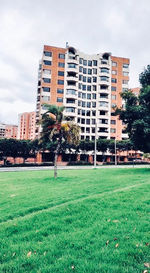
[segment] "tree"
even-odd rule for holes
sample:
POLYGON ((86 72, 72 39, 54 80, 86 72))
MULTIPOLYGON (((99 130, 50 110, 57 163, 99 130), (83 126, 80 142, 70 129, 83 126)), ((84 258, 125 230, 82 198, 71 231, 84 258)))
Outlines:
POLYGON ((42 132, 40 141, 43 145, 43 147, 49 146, 47 145, 52 142, 55 144, 55 148, 54 153, 55 154, 54 159, 54 176, 56 179, 57 175, 57 161, 58 155, 60 152, 63 145, 64 147, 64 143, 78 145, 79 141, 79 126, 74 123, 73 122, 64 120, 63 115, 63 113, 64 107, 59 107, 55 105, 47 105, 46 103, 45 108, 46 106, 47 110, 42 116, 41 122, 42 128, 42 132))
POLYGON ((136 149, 138 149, 144 152, 150 152, 150 65, 148 65, 146 70, 140 74, 139 79, 142 86, 140 90, 140 93, 138 97, 137 97, 129 90, 123 93, 122 92, 122 97, 125 101, 125 109, 121 108, 116 110, 116 114, 119 114, 120 119, 126 124, 126 131, 128 134, 136 149))

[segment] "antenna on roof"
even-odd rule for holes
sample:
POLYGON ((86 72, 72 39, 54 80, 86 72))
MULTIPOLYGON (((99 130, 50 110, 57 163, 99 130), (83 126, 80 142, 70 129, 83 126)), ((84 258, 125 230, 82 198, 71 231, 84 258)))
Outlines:
POLYGON ((69 44, 70 43, 66 42, 66 48, 70 47, 69 46, 69 44))

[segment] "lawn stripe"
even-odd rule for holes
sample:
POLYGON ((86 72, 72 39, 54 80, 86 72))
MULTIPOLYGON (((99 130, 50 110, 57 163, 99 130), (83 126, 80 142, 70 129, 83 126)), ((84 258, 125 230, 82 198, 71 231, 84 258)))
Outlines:
POLYGON ((146 182, 148 183, 141 183, 132 185, 127 187, 115 189, 116 190, 101 193, 88 196, 76 199, 71 201, 67 201, 63 203, 47 208, 37 211, 26 214, 26 215, 13 218, 14 219, 4 220, 4 221, 0 223, 0 225, 6 223, 6 224, 11 222, 14 221, 22 219, 31 218, 32 216, 40 214, 44 212, 50 211, 55 209, 60 208, 66 205, 74 204, 82 201, 103 196, 106 194, 109 195, 113 193, 123 192, 131 189, 134 188, 145 185, 150 184, 150 182, 146 182))

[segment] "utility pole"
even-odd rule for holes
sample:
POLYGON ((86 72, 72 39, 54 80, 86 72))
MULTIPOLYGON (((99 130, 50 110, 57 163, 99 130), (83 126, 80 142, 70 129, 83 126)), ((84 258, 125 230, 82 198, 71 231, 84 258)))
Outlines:
POLYGON ((96 160, 97 146, 97 123, 95 123, 95 139, 94 152, 94 168, 96 168, 96 160))

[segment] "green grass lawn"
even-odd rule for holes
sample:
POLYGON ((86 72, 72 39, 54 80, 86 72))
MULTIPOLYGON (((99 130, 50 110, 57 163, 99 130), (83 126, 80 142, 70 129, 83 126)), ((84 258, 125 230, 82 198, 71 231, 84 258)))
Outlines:
POLYGON ((102 273, 106 272, 113 273, 140 273, 150 269, 146 266, 150 265, 150 230, 149 226, 150 214, 149 205, 150 173, 150 169, 140 169, 132 168, 130 169, 104 169, 82 170, 73 170, 59 171, 59 175, 58 179, 54 180, 53 175, 53 171, 20 172, 0 173, 0 258, 0 272, 5 273, 22 273, 26 272, 33 273, 67 273, 71 272, 86 273, 102 273))

